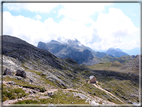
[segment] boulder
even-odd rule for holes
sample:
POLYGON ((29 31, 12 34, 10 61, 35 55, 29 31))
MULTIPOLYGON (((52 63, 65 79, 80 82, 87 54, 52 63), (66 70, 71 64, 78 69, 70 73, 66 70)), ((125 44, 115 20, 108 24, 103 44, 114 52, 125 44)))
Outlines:
POLYGON ((30 82, 33 83, 33 80, 30 79, 30 82))
POLYGON ((51 92, 47 92, 48 97, 49 96, 52 96, 54 94, 51 92))
POLYGON ((13 74, 11 70, 6 68, 3 75, 11 75, 12 77, 13 74))
POLYGON ((41 76, 46 76, 46 74, 44 73, 42 73, 41 76))
POLYGON ((21 77, 17 77, 17 80, 21 80, 21 77))
POLYGON ((20 76, 24 78, 26 78, 26 74, 25 71, 21 70, 17 70, 16 72, 16 76, 20 76))

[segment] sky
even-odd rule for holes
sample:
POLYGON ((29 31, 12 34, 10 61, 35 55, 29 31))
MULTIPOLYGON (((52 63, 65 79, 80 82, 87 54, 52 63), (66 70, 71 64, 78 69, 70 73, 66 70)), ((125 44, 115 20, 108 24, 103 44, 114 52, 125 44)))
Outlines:
POLYGON ((139 54, 140 44, 140 3, 3 3, 3 35, 9 35, 14 36, 24 40, 36 46, 37 46, 39 41, 47 43, 51 41, 51 40, 66 41, 69 39, 76 39, 84 45, 89 47, 97 51, 104 51, 112 47, 115 48, 119 48, 125 52, 129 54, 135 54, 133 55, 139 54))

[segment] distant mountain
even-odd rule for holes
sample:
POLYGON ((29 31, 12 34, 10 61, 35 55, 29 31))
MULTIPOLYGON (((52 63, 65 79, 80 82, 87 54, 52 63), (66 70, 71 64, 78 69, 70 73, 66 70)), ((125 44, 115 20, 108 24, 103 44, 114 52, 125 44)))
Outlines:
POLYGON ((48 43, 39 42, 37 47, 43 49, 45 49, 51 52, 56 56, 62 58, 70 58, 76 61, 80 64, 92 65, 93 64, 99 63, 98 59, 93 57, 96 55, 94 54, 98 55, 98 53, 94 53, 96 52, 91 49, 87 47, 82 44, 76 39, 74 40, 69 40, 65 43, 61 43, 57 41, 53 40, 52 40, 48 43))
POLYGON ((106 52, 107 55, 111 55, 115 57, 119 57, 123 56, 128 55, 128 54, 124 52, 120 49, 119 48, 113 49, 115 48, 109 48, 106 52))

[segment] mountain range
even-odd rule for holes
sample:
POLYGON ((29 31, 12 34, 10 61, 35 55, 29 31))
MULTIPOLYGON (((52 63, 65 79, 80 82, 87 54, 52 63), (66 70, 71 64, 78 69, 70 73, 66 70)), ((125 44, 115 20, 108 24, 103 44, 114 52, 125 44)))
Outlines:
POLYGON ((129 55, 121 50, 122 49, 116 48, 117 49, 111 48, 109 49, 105 52, 97 52, 90 48, 86 46, 85 46, 78 41, 77 39, 73 40, 68 40, 66 43, 62 43, 58 41, 52 40, 48 43, 40 42, 39 42, 37 47, 43 49, 47 50, 54 54, 56 56, 60 58, 69 58, 73 59, 79 63, 79 64, 92 65, 98 63, 102 60, 103 60, 103 57, 108 56, 114 59, 114 60, 116 59, 112 57, 119 57, 129 55))
POLYGON ((67 43, 61 43, 57 41, 53 40, 48 43, 39 42, 37 47, 43 49, 45 49, 49 51, 55 55, 56 56, 62 58, 69 58, 73 59, 79 63, 80 64, 91 64, 89 63, 94 64, 99 63, 99 61, 95 58, 94 57, 93 52, 92 54, 92 50, 87 47, 83 45, 77 40, 68 40, 67 43))

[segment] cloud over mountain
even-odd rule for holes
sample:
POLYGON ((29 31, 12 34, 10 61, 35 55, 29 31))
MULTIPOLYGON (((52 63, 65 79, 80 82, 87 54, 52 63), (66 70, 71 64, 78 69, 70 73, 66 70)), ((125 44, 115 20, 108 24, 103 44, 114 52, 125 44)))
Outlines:
POLYGON ((84 45, 96 50, 106 50, 111 47, 114 47, 124 49, 133 49, 139 47, 140 47, 140 28, 136 27, 132 21, 131 18, 126 15, 122 10, 117 8, 111 7, 114 4, 102 3, 96 3, 86 4, 82 3, 78 4, 74 3, 70 4, 66 3, 62 4, 53 3, 49 4, 49 3, 45 4, 39 3, 41 4, 33 3, 30 4, 26 3, 22 3, 22 5, 17 3, 13 4, 9 3, 4 5, 3 20, 3 34, 12 35, 14 35, 23 39, 36 46, 38 43, 38 41, 48 42, 52 40, 63 40, 76 38, 84 45), (33 17, 29 17, 23 14, 22 13, 23 12, 28 11, 36 15, 33 17), (21 12, 21 13, 22 14, 13 14, 14 11, 21 12), (104 9, 106 9, 107 7, 108 11, 104 9))

